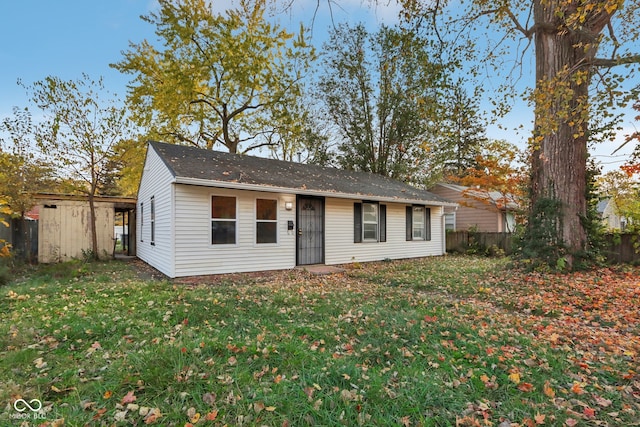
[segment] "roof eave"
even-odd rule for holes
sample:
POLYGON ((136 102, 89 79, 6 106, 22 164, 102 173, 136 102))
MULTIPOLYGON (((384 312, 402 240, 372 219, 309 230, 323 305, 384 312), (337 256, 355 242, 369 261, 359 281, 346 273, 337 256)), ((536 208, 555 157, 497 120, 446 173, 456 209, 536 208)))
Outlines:
POLYGON ((422 199, 415 199, 396 197, 389 197, 361 194, 345 193, 295 188, 279 187, 228 181, 217 181, 205 179, 185 177, 176 177, 174 182, 178 184, 202 186, 207 187, 237 189, 242 190, 281 193, 289 193, 302 195, 339 198, 361 200, 372 200, 386 202, 413 204, 420 202, 433 206, 449 206, 454 207, 458 205, 457 203, 422 199))

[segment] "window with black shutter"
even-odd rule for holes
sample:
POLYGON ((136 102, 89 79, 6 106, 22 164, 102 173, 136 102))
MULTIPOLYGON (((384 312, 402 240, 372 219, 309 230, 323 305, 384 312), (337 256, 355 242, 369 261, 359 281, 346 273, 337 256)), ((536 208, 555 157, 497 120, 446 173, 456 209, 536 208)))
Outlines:
POLYGON ((386 242, 386 205, 381 205, 375 202, 356 202, 354 205, 354 243, 369 242, 386 242))
POLYGON ((431 215, 430 208, 426 208, 425 206, 406 206, 406 241, 416 240, 418 241, 431 240, 431 215))

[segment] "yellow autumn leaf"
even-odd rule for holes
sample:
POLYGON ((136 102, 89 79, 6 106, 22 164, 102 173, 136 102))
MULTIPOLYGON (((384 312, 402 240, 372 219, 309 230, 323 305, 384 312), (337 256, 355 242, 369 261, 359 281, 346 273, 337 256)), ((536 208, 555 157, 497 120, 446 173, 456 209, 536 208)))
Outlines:
POLYGON ((606 5, 605 4, 605 9, 608 14, 612 15, 618 8, 618 3, 616 2, 612 2, 606 5))
POLYGON ((520 374, 516 372, 512 372, 514 373, 509 374, 508 378, 513 382, 516 384, 519 384, 521 380, 520 375, 520 374))

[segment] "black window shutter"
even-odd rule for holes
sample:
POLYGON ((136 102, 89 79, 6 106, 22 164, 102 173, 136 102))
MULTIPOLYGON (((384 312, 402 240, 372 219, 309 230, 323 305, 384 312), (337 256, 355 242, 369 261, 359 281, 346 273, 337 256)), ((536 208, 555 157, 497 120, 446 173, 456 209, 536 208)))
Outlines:
POLYGON ((358 243, 362 242, 362 203, 354 203, 354 243, 358 243))
POLYGON ((382 242, 386 242, 386 205, 379 205, 379 241, 382 242))
POLYGON ((409 241, 413 239, 412 232, 412 219, 413 207, 411 206, 407 206, 406 209, 406 240, 409 241))
POLYGON ((425 222, 425 240, 431 241, 431 209, 429 208, 425 208, 425 217, 426 215, 425 222))

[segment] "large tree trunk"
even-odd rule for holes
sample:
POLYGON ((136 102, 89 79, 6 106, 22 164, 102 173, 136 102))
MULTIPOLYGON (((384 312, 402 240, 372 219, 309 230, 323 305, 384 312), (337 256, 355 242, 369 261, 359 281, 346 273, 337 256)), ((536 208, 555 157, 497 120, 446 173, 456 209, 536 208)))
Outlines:
POLYGON ((554 241, 564 247, 568 268, 572 267, 574 256, 587 248, 587 235, 583 220, 586 216, 586 172, 588 128, 588 91, 590 71, 587 65, 593 56, 594 50, 586 51, 580 45, 582 36, 561 26, 554 15, 558 0, 547 2, 536 0, 534 12, 537 31, 535 35, 536 63, 536 88, 534 96, 536 108, 532 163, 532 207, 544 199, 552 199, 558 201, 559 211, 544 214, 556 214, 554 241))

